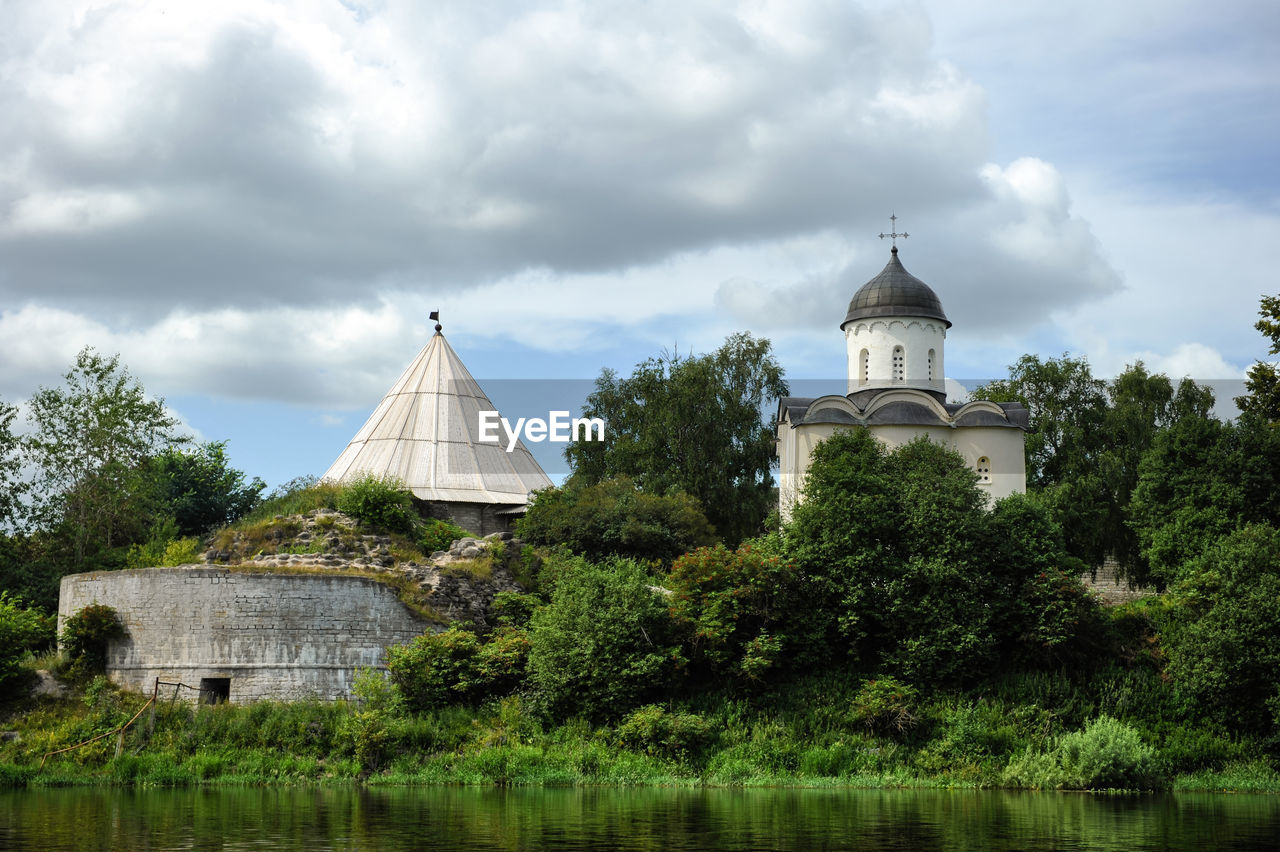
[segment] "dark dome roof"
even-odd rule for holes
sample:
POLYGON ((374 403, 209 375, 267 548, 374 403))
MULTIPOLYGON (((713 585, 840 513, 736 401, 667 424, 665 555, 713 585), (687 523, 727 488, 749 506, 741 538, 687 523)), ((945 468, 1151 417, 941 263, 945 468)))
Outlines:
POLYGON ((941 320, 949 328, 952 324, 944 313, 939 299, 929 286, 906 271, 899 260, 897 248, 893 247, 889 262, 881 272, 861 287, 850 302, 848 313, 841 326, 858 319, 898 316, 926 317, 941 320))

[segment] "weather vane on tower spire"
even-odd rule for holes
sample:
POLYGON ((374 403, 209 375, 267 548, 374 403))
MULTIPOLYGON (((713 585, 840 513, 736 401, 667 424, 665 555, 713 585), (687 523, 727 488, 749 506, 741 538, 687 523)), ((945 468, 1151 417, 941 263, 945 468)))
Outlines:
POLYGON ((896 239, 900 237, 904 239, 910 237, 909 233, 904 232, 900 233, 896 233, 896 213, 891 213, 891 232, 887 234, 882 232, 878 236, 882 239, 888 237, 892 239, 893 246, 892 250, 896 255, 896 239))

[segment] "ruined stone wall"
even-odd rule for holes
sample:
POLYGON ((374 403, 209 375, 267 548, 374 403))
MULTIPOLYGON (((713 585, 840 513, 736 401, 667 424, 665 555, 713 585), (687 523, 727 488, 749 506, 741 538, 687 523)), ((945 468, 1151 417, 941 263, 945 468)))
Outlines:
POLYGON ((440 627, 422 619, 400 601, 393 590, 371 579, 337 574, 262 574, 232 571, 218 567, 184 566, 69 575, 61 580, 59 631, 67 617, 92 602, 112 606, 121 618, 129 636, 110 645, 107 674, 117 685, 150 693, 156 677, 200 687, 202 679, 229 679, 229 701, 244 702, 260 699, 294 700, 303 698, 336 699, 349 696, 356 668, 381 666, 384 649, 440 627))

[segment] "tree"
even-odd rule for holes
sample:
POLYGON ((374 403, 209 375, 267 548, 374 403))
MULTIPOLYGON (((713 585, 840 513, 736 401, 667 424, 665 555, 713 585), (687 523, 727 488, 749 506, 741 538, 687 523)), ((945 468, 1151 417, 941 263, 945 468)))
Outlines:
POLYGON ((1028 408, 1030 415, 1030 432, 1026 439, 1027 480, 1030 487, 1053 485, 1074 477, 1094 460, 1101 445, 1100 435, 1107 404, 1106 383, 1093 377, 1087 360, 1070 358, 1066 353, 1060 358, 1042 361, 1036 356, 1027 354, 1009 367, 1009 379, 993 381, 974 390, 973 397, 998 402, 1021 402, 1028 408))
POLYGON ((149 526, 145 502, 151 497, 145 483, 145 461, 177 440, 173 431, 178 421, 165 411, 163 400, 148 399, 142 386, 119 362, 119 356, 103 357, 88 346, 78 354, 73 368, 65 375, 65 387, 39 388, 29 401, 29 418, 34 430, 26 442, 27 456, 38 470, 35 518, 65 545, 66 567, 81 571, 95 556, 141 537, 149 526))
POLYGON ((575 477, 562 488, 551 488, 540 491, 517 526, 520 537, 530 544, 549 546, 564 545, 573 552, 595 559, 617 556, 668 563, 681 554, 714 541, 714 531, 696 500, 679 490, 657 495, 640 491, 631 479, 617 476, 588 486, 575 477))
POLYGON ((1177 582, 1188 565, 1224 537, 1250 523, 1280 524, 1280 430, 1272 428, 1258 413, 1244 413, 1232 424, 1209 418, 1184 417, 1159 434, 1150 450, 1143 456, 1128 513, 1146 573, 1132 578, 1162 588, 1177 582))
POLYGON ((602 565, 581 562, 557 580, 550 602, 534 613, 529 629, 528 671, 531 681, 553 716, 562 719, 576 716, 597 720, 620 717, 665 687, 681 662, 677 644, 671 639, 672 625, 664 598, 639 565, 626 559, 602 565))
POLYGON ((25 486, 20 477, 21 470, 20 439, 11 429, 17 413, 17 408, 0 400, 0 531, 16 526, 21 505, 21 499, 25 486))
POLYGON ((1028 354, 1010 368, 1010 378, 978 388, 974 395, 1000 401, 1022 401, 1031 411, 1031 431, 1026 440, 1028 487, 1040 493, 1065 531, 1067 551, 1096 568, 1111 556, 1118 560, 1122 573, 1132 580, 1146 576, 1137 539, 1127 523, 1127 509, 1137 481, 1139 462, 1158 434, 1181 418, 1206 418, 1214 403, 1212 391, 1184 378, 1176 388, 1166 375, 1149 373, 1141 361, 1129 366, 1109 383, 1094 378, 1086 360, 1065 356, 1045 361, 1028 354))
POLYGON ((617 476, 631 477, 646 493, 661 494, 676 488, 698 499, 719 535, 732 544, 758 532, 775 501, 772 474, 774 435, 762 412, 765 402, 788 394, 782 370, 773 357, 769 341, 738 332, 713 353, 694 357, 666 354, 640 363, 629 378, 619 379, 612 370, 603 370, 584 409, 584 417, 600 417, 607 423, 605 441, 580 441, 569 444, 565 455, 574 469, 574 478, 592 484, 617 476))
MULTIPOLYGON (((1247 395, 1235 398, 1235 402, 1242 412, 1256 413, 1274 425, 1280 422, 1280 372, 1275 364, 1259 361, 1249 370, 1246 380, 1247 395)), ((1270 340, 1269 355, 1280 354, 1280 296, 1262 296, 1259 313, 1261 317, 1254 327, 1270 340)))
POLYGON ((244 473, 230 467, 225 453, 226 441, 203 443, 190 452, 169 446, 150 461, 150 472, 155 481, 161 513, 172 517, 176 523, 178 535, 199 536, 232 522, 251 511, 260 501, 260 496, 266 485, 258 476, 246 485, 244 473))
POLYGON ((1134 581, 1146 574, 1137 538, 1127 521, 1127 513, 1138 479, 1141 459, 1154 443, 1156 436, 1184 418, 1202 420, 1209 417, 1214 403, 1213 392, 1184 377, 1176 389, 1166 375, 1149 373, 1140 361, 1128 367, 1109 384, 1110 402, 1101 428, 1105 443, 1098 457, 1097 475, 1105 491, 1106 502, 1093 553, 1080 555, 1096 566, 1106 554, 1117 559, 1123 574, 1134 581))
POLYGON ((36 609, 24 606, 20 598, 15 598, 4 590, 0 590, 0 687, 19 673, 21 660, 30 652, 38 650, 52 643, 54 633, 53 620, 36 609))
POLYGON ((1217 542, 1187 568, 1185 579, 1174 588, 1175 598, 1182 604, 1178 615, 1185 623, 1168 632, 1169 670, 1178 689, 1204 714, 1236 730, 1262 734, 1273 733, 1280 725, 1280 610, 1275 606, 1280 597, 1280 531, 1268 525, 1249 525, 1217 542))
POLYGON ((863 428, 839 432, 816 447, 805 484, 805 496, 783 533, 785 555, 796 562, 795 574, 811 607, 805 622, 788 624, 784 632, 811 636, 810 654, 844 650, 863 671, 889 671, 920 685, 973 682, 999 658, 1053 665, 1076 640, 1093 607, 1077 578, 1081 565, 1065 553, 1060 530, 1046 511, 1019 494, 1000 502, 989 512, 973 471, 957 453, 922 437, 889 452, 863 428))

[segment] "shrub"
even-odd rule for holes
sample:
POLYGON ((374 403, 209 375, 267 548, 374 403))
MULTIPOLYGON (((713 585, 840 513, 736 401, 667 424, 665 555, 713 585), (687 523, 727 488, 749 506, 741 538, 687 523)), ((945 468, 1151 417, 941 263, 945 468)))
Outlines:
POLYGON ((916 689, 892 677, 882 677, 865 681, 852 700, 852 714, 855 721, 865 726, 870 732, 883 736, 902 736, 915 727, 919 720, 916 689))
POLYGON ((537 596, 516 592, 507 591, 496 594, 491 603, 487 614, 498 626, 523 628, 527 626, 534 612, 543 603, 537 596))
POLYGON ((620 745, 652 755, 660 755, 670 757, 682 757, 699 750, 712 739, 712 729, 705 718, 697 714, 672 712, 659 705, 649 705, 631 712, 617 728, 617 739, 620 745))
POLYGON ((1276 730, 1275 708, 1268 707, 1280 694, 1280 611, 1275 604, 1280 597, 1280 530, 1264 525, 1251 525, 1221 540, 1184 569, 1186 577, 1174 590, 1180 606, 1168 616, 1175 622, 1166 632, 1169 669, 1178 690, 1207 716, 1228 727, 1264 734, 1276 730))
POLYGON ((755 681, 770 673, 780 661, 785 641, 778 631, 785 630, 794 576, 792 566, 778 557, 765 554, 747 542, 734 551, 719 545, 690 552, 675 560, 664 584, 671 592, 669 612, 687 634, 692 665, 706 667, 712 674, 755 681))
POLYGON ((651 587, 649 578, 640 566, 628 560, 617 560, 606 565, 578 564, 558 579, 550 603, 536 611, 530 624, 529 674, 549 712, 561 718, 579 715, 595 720, 623 714, 666 685, 681 661, 663 596, 651 587))
POLYGON ((367 475, 346 484, 337 498, 337 509, 367 525, 389 531, 408 534, 413 529, 417 516, 410 493, 404 489, 403 483, 392 477, 380 477, 367 475))
POLYGON ((682 553, 715 540, 714 531, 697 501, 683 492, 676 491, 660 495, 641 491, 631 479, 620 477, 585 486, 571 480, 565 487, 540 490, 526 513, 516 524, 521 539, 532 544, 546 546, 564 545, 574 552, 595 560, 616 556, 667 563, 682 553))
POLYGON ((49 645, 53 639, 54 629, 50 619, 38 610, 22 606, 21 601, 5 591, 0 591, 0 685, 18 674, 21 661, 30 653, 49 645))
POLYGON ((106 655, 111 640, 125 637, 126 633, 114 609, 103 604, 90 604, 66 619, 60 639, 70 659, 69 675, 78 678, 104 671, 106 666, 106 655))
POLYGON ((429 555, 437 551, 447 551, 453 542, 469 536, 471 534, 461 527, 449 521, 437 519, 430 519, 424 523, 417 537, 417 544, 424 553, 429 555))
POLYGON ((1162 780, 1157 774, 1155 749, 1144 742, 1137 729, 1104 714, 1091 722, 1085 729, 1064 734, 1056 739, 1051 750, 1044 753, 1033 753, 1030 749, 1011 763, 1005 774, 1005 782, 1019 786, 1042 788, 1093 789, 1145 789, 1160 786, 1162 780))
POLYGON ((467 692, 474 702, 507 695, 519 689, 524 683, 530 646, 527 630, 517 627, 500 627, 477 650, 467 692))
POLYGON ((474 634, 457 627, 453 627, 441 633, 426 633, 403 645, 387 648, 387 664, 392 680, 411 709, 419 711, 455 704, 466 700, 468 688, 474 677, 474 660, 480 643, 474 634))

